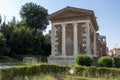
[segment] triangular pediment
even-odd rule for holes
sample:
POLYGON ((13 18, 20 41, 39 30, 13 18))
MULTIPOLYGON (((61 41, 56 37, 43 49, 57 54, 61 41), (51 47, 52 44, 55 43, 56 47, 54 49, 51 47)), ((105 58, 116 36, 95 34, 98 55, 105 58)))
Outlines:
POLYGON ((91 15, 92 13, 92 11, 83 9, 70 7, 67 7, 54 13, 48 16, 48 19, 54 19, 59 18, 72 17, 84 15, 91 15))
POLYGON ((47 17, 49 20, 54 21, 54 22, 58 20, 58 21, 61 20, 66 20, 67 19, 68 20, 77 18, 78 19, 79 18, 88 19, 88 15, 89 17, 89 18, 94 26, 95 26, 96 32, 98 29, 98 24, 97 26, 96 18, 93 11, 92 10, 88 10, 79 8, 71 7, 68 6, 68 7, 62 9, 52 14, 47 17))

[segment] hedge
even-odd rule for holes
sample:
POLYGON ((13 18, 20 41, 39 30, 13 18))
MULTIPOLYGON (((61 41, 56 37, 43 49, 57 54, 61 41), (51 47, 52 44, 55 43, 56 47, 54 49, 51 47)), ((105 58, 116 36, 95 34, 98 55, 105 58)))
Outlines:
POLYGON ((31 76, 43 74, 55 74, 68 75, 72 75, 68 72, 72 69, 74 70, 74 75, 77 76, 85 77, 98 78, 103 77, 101 78, 106 78, 106 77, 110 78, 114 78, 119 79, 120 73, 120 69, 116 68, 112 68, 98 67, 99 68, 93 67, 77 66, 67 66, 53 65, 43 64, 39 64, 41 65, 36 65, 26 66, 16 67, 4 69, 0 69, 0 78, 1 78, 0 80, 14 80, 15 77, 27 76, 31 76))
POLYGON ((98 67, 85 67, 81 66, 83 67, 76 67, 74 68, 76 72, 75 75, 85 77, 99 78, 113 78, 120 79, 120 76, 119 78, 120 74, 120 69, 116 68, 112 68, 100 67, 96 68, 98 67))
POLYGON ((70 69, 70 67, 69 66, 65 66, 53 65, 44 64, 40 64, 38 65, 24 66, 15 67, 4 69, 0 69, 0 80, 12 80, 16 77, 24 76, 22 77, 26 76, 30 76, 39 75, 42 73, 43 74, 48 74, 53 73, 57 74, 57 73, 61 74, 65 75, 63 74, 68 74, 68 73, 70 69))

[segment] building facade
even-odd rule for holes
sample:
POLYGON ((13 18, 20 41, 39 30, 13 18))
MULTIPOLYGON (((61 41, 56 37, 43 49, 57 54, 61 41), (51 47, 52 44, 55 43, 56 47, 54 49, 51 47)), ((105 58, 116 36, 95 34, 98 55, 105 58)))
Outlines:
POLYGON ((74 64, 74 57, 78 54, 86 54, 92 57, 98 57, 106 54, 106 40, 105 36, 102 36, 97 33, 98 29, 99 28, 97 23, 96 18, 93 11, 84 9, 77 8, 71 7, 67 7, 54 13, 48 16, 48 19, 51 20, 52 27, 51 34, 51 42, 52 52, 49 58, 48 59, 48 63, 53 64, 60 64, 65 65, 70 64, 74 64))
POLYGON ((115 49, 111 49, 108 53, 109 56, 115 57, 119 57, 120 55, 120 48, 113 48, 115 49))

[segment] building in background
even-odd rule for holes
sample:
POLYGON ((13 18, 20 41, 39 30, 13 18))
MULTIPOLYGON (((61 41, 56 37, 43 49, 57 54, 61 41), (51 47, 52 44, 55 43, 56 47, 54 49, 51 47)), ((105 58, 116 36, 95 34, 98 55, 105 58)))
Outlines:
POLYGON ((109 56, 115 57, 119 57, 120 55, 120 48, 113 48, 115 49, 111 49, 108 53, 109 56))
POLYGON ((52 27, 51 34, 51 40, 52 52, 49 58, 48 59, 48 63, 53 64, 61 64, 63 65, 74 64, 74 57, 78 54, 86 54, 92 57, 99 57, 105 55, 106 55, 107 51, 106 44, 106 37, 98 34, 97 32, 99 27, 98 26, 96 19, 96 18, 93 11, 91 10, 82 9, 78 8, 71 7, 67 7, 54 13, 48 16, 48 19, 51 20, 52 27))

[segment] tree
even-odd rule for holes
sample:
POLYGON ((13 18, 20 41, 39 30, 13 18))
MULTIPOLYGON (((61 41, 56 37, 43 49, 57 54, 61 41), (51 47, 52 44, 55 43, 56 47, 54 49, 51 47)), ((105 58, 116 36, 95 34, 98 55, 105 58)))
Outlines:
POLYGON ((0 16, 0 25, 2 21, 1 15, 0 16))
POLYGON ((5 36, 0 32, 0 55, 5 55, 9 53, 10 49, 7 47, 6 40, 5 36))
POLYGON ((27 4, 23 5, 20 11, 20 16, 21 14, 22 19, 26 21, 27 26, 35 30, 33 31, 36 33, 38 31, 42 32, 42 31, 46 29, 46 28, 49 23, 47 18, 48 14, 47 10, 43 7, 34 3, 30 2, 31 3, 25 3, 27 4))
POLYGON ((45 36, 44 34, 44 42, 43 49, 46 53, 46 54, 48 57, 51 53, 51 48, 50 37, 47 33, 45 36))
POLYGON ((41 41, 44 39, 43 34, 41 34, 37 33, 34 37, 33 46, 33 54, 38 55, 39 54, 40 56, 43 52, 44 53, 42 49, 42 44, 45 44, 41 41))
POLYGON ((11 34, 13 32, 17 25, 15 17, 13 17, 13 19, 6 24, 5 19, 4 21, 1 25, 0 33, 1 31, 4 35, 7 41, 7 45, 9 46, 10 33, 11 34))
POLYGON ((51 53, 51 49, 50 38, 47 33, 46 35, 41 34, 37 34, 35 37, 34 51, 34 54, 37 54, 49 56, 51 53))
POLYGON ((20 27, 16 28, 13 32, 10 37, 10 43, 13 53, 20 54, 24 54, 24 55, 28 54, 32 54, 33 50, 33 45, 32 41, 33 39, 32 30, 30 28, 24 27, 20 27))
POLYGON ((34 3, 30 2, 31 3, 25 3, 27 4, 23 5, 20 11, 20 15, 22 18, 21 24, 22 26, 25 25, 31 29, 33 29, 33 34, 32 32, 33 36, 33 41, 32 39, 33 43, 33 54, 44 54, 46 53, 43 47, 44 47, 44 37, 42 33, 42 31, 46 29, 48 24, 49 24, 48 20, 47 18, 48 14, 47 10, 43 7, 34 3))

